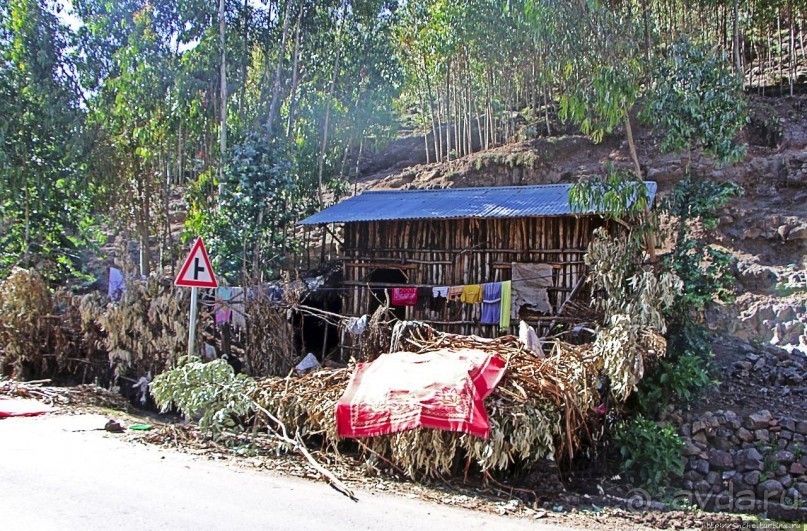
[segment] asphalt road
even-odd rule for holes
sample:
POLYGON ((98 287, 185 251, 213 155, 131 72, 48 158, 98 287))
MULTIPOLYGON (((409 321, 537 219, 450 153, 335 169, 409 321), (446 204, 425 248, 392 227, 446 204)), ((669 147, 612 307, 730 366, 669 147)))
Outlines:
POLYGON ((481 530, 560 529, 539 522, 480 513, 387 494, 357 491, 358 502, 352 501, 322 483, 281 476, 276 473, 246 470, 224 463, 124 441, 121 436, 100 431, 89 431, 104 425, 106 418, 96 415, 47 415, 43 417, 0 419, 0 528, 7 530, 82 530, 127 528, 141 530, 234 530, 249 529, 316 530, 481 530))

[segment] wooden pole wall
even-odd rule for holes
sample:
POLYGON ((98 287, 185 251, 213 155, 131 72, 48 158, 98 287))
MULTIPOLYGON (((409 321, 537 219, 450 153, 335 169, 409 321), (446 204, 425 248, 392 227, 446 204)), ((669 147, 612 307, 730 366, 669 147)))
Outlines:
MULTIPOLYGON (((511 262, 551 264, 553 268, 553 287, 549 289, 550 300, 556 312, 569 295, 584 271, 583 257, 594 229, 604 224, 603 220, 594 216, 568 217, 509 218, 356 222, 345 224, 343 257, 345 268, 345 311, 356 317, 368 312, 372 295, 371 289, 378 286, 367 281, 374 270, 402 268, 412 286, 449 286, 511 280, 510 266, 511 262)), ((450 319, 447 314, 406 308, 406 318, 434 322, 438 328, 449 332, 490 336, 498 335, 498 326, 477 324, 481 314, 481 305, 462 305, 460 318, 450 319)), ((518 320, 514 318, 511 330, 517 329, 518 320)))

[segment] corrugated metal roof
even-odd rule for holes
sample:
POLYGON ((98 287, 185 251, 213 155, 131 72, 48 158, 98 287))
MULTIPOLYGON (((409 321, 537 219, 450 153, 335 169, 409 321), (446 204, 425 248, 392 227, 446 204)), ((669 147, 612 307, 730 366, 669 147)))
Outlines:
MULTIPOLYGON (((558 216, 593 212, 573 212, 569 202, 569 194, 572 184, 555 184, 549 185, 413 190, 368 191, 345 200, 305 219, 299 224, 308 225, 386 220, 480 218, 496 218, 558 216)), ((655 195, 657 186, 655 182, 645 182, 651 204, 655 195)))

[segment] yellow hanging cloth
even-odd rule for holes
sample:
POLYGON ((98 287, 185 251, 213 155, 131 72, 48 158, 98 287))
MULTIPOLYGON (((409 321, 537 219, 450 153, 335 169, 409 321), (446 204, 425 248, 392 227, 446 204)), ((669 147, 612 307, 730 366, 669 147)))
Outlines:
POLYGON ((472 285, 467 285, 463 286, 461 298, 461 302, 468 304, 477 304, 482 303, 483 299, 482 284, 474 284, 472 285))

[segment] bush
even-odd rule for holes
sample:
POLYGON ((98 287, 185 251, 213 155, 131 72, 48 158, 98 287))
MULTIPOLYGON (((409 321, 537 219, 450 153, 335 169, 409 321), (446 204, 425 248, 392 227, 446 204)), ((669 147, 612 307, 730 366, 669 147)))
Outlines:
POLYGON ((155 401, 163 412, 175 407, 187 417, 200 416, 199 425, 203 432, 210 433, 215 439, 225 431, 239 431, 243 426, 242 420, 254 413, 254 403, 251 398, 256 390, 256 381, 244 375, 235 375, 229 364, 221 358, 208 363, 203 363, 197 358, 183 358, 183 363, 178 367, 158 375, 151 384, 150 388, 155 401))
POLYGON ((668 486, 672 477, 682 477, 684 469, 684 463, 681 454, 684 444, 674 429, 668 426, 662 427, 653 421, 640 415, 619 425, 613 439, 619 454, 618 470, 635 485, 657 492, 668 486))

